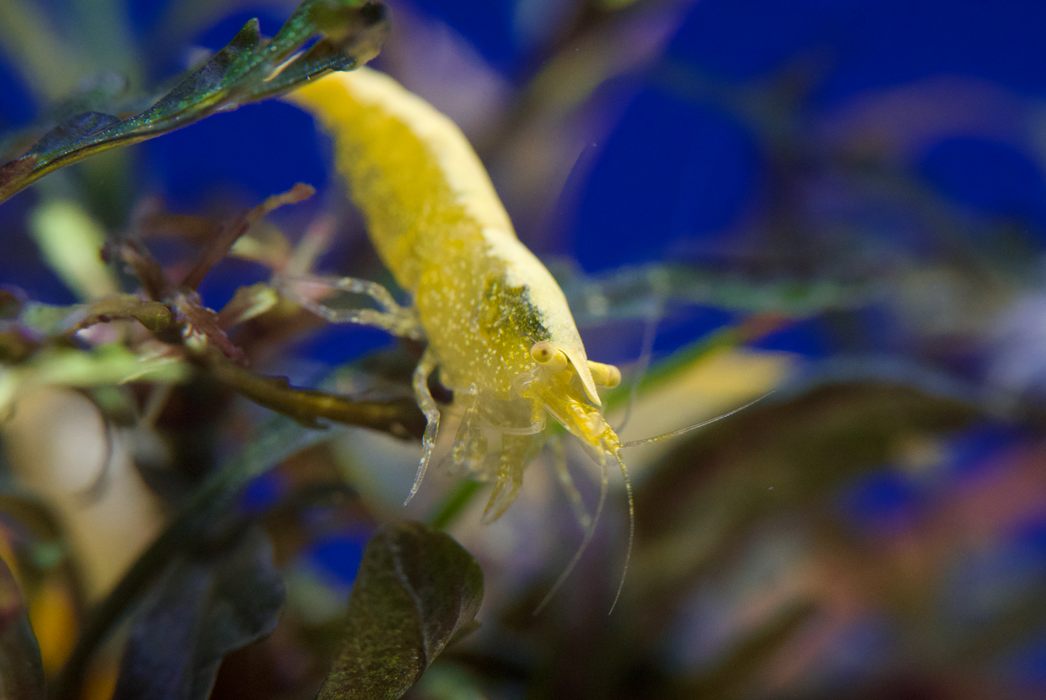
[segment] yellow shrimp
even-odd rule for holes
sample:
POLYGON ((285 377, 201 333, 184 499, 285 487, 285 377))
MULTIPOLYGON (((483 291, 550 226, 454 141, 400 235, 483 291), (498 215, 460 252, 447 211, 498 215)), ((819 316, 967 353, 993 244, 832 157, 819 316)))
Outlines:
MULTIPOLYGON (((498 519, 517 497, 525 467, 541 447, 548 414, 580 439, 603 470, 603 487, 596 519, 606 494, 608 459, 617 461, 628 484, 619 438, 601 415, 597 386, 615 387, 622 378, 617 368, 589 360, 563 293, 543 264, 520 242, 481 162, 456 124, 385 75, 363 67, 350 73, 336 73, 304 87, 286 98, 311 113, 334 139, 337 167, 348 182, 353 200, 364 214, 369 234, 382 260, 413 300, 413 308, 400 308, 383 287, 360 279, 283 280, 286 293, 325 319, 375 324, 399 335, 427 339, 428 346, 412 378, 417 401, 427 419, 420 465, 408 501, 416 493, 433 453, 440 413, 427 387, 428 376, 439 366, 441 379, 465 410, 450 457, 495 484, 484 514, 487 521, 498 519), (319 303, 302 286, 316 281, 372 296, 384 310, 336 311, 319 303)), ((633 497, 628 485, 630 523, 633 497)))

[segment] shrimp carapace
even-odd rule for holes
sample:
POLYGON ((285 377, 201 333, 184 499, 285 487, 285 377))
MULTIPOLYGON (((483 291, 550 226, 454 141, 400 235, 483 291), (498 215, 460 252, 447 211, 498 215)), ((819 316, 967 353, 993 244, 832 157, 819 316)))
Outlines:
MULTIPOLYGON (((613 387, 621 382, 618 368, 589 360, 562 290, 542 263, 519 240, 479 158, 455 123, 387 76, 365 67, 349 73, 336 73, 305 86, 285 98, 313 114, 334 141, 336 163, 364 217, 371 241, 399 285, 412 296, 412 308, 400 307, 386 290, 369 281, 342 279, 335 286, 370 294, 382 309, 342 312, 329 309, 301 289, 316 277, 278 282, 287 295, 325 318, 377 325, 395 334, 428 340, 427 348, 412 377, 416 399, 427 421, 417 475, 407 501, 416 493, 432 457, 441 415, 428 389, 428 378, 436 369, 464 412, 449 457, 494 485, 483 515, 486 522, 498 519, 517 497, 525 468, 543 446, 548 415, 580 440, 601 469, 601 496, 593 518, 586 523, 584 539, 550 594, 558 589, 591 540, 606 497, 610 461, 619 463, 627 489, 630 531, 625 573, 630 559, 634 521, 632 494, 618 436, 603 418, 597 386, 613 387)), ((559 473, 575 508, 583 507, 565 468, 559 473)))
MULTIPOLYGON (((364 319, 358 313, 345 320, 370 323, 402 335, 424 336, 429 345, 413 379, 417 400, 428 421, 418 473, 411 495, 417 490, 432 454, 440 413, 427 388, 428 377, 438 366, 442 383, 452 390, 464 413, 450 457, 495 484, 486 511, 486 520, 496 520, 516 498, 524 468, 542 446, 548 414, 582 441, 604 469, 619 447, 618 437, 602 418, 597 386, 615 386, 621 381, 617 367, 589 361, 563 292, 543 264, 520 242, 484 168, 463 134, 449 119, 387 76, 363 67, 353 72, 333 74, 301 88, 286 98, 312 113, 334 140, 337 167, 347 181, 353 201, 363 213, 370 236, 383 262, 413 301, 414 327, 403 309, 375 297, 387 312, 371 311, 364 319)), ((300 286, 284 281, 288 294, 329 319, 333 314, 300 292, 300 286)), ((365 290, 374 283, 356 285, 365 290)))

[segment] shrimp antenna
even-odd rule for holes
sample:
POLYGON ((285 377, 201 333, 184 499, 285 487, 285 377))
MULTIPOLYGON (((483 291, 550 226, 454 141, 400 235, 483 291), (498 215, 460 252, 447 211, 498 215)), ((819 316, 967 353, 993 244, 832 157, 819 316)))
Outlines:
POLYGON ((654 437, 624 442, 619 446, 622 448, 633 447, 657 442, 695 430, 729 417, 746 409, 763 400, 773 393, 773 389, 751 401, 728 412, 702 422, 676 430, 654 437))
POLYGON ((542 611, 562 586, 579 561, 593 537, 605 503, 608 490, 609 480, 605 456, 601 462, 602 475, 600 495, 598 504, 590 525, 587 530, 581 543, 570 561, 533 613, 536 617, 542 611))
POLYGON ((627 495, 629 515, 629 535, 625 561, 616 593, 608 614, 613 612, 620 598, 629 567, 634 544, 635 528, 633 489, 626 465, 620 454, 620 450, 614 450, 614 456, 620 466, 627 495))
MULTIPOLYGON (((635 514, 633 489, 626 464, 620 453, 620 448, 637 446, 656 442, 697 429, 726 418, 746 409, 773 394, 772 390, 739 407, 711 419, 655 437, 621 443, 619 448, 614 450, 613 454, 620 466, 627 494, 629 515, 629 535, 624 566, 614 599, 608 614, 612 613, 620 598, 630 564, 635 536, 635 514)), ((595 513, 580 545, 564 570, 534 611, 535 617, 543 610, 562 586, 577 564, 592 540, 605 503, 608 490, 609 479, 605 457, 601 460, 602 474, 600 497, 595 513)))

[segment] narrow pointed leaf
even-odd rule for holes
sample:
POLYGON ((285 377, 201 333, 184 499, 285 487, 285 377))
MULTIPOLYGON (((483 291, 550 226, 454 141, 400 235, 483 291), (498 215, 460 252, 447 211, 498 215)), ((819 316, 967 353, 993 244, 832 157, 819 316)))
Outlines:
POLYGON ((384 4, 365 0, 304 0, 271 41, 259 35, 257 20, 249 21, 225 48, 181 80, 176 87, 143 112, 123 117, 96 111, 77 114, 56 125, 23 154, 0 167, 0 203, 49 172, 111 147, 136 143, 193 123, 211 114, 279 94, 304 81, 315 79, 330 71, 356 68, 376 56, 389 28, 384 4), (306 50, 309 41, 318 36, 319 40, 306 50))

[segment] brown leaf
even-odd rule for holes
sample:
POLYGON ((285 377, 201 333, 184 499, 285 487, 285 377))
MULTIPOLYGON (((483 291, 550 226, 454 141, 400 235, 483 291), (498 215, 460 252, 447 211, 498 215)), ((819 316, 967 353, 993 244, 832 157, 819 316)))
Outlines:
POLYGON ((213 266, 226 256, 237 240, 255 223, 272 211, 282 206, 301 202, 315 194, 315 189, 310 185, 298 183, 290 191, 269 197, 259 205, 243 212, 237 217, 225 225, 218 236, 203 252, 200 258, 182 281, 181 287, 191 289, 196 289, 213 266))

